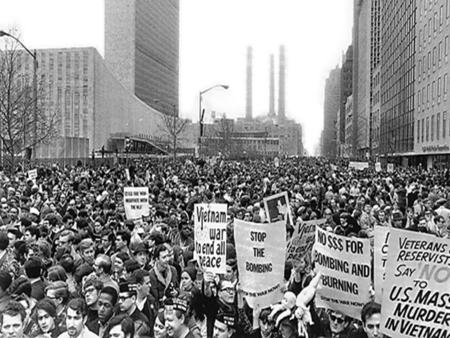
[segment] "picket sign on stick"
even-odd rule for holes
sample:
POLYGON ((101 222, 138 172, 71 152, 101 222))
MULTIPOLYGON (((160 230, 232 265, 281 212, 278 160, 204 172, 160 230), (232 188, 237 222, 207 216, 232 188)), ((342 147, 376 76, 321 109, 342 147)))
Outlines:
POLYGON ((374 279, 375 301, 381 304, 382 300, 382 293, 383 285, 385 278, 385 271, 387 259, 388 249, 388 241, 390 232, 388 227, 379 226, 375 226, 374 229, 374 279))
POLYGON ((381 331, 388 336, 397 338, 426 337, 450 337, 450 240, 438 238, 433 235, 391 228, 388 242, 389 250, 386 267, 386 278, 382 298, 381 331))
POLYGON ((285 221, 273 223, 253 223, 235 219, 234 224, 234 235, 236 247, 237 261, 240 286, 243 291, 248 304, 252 309, 256 303, 263 308, 279 302, 282 296, 281 291, 281 287, 283 282, 284 268, 286 249, 286 225, 285 221))
POLYGON ((149 192, 148 187, 124 187, 124 206, 127 220, 136 220, 149 215, 150 211, 149 204, 149 192))
POLYGON ((322 277, 316 295, 316 303, 317 307, 332 309, 341 312, 346 315, 356 319, 360 319, 361 309, 370 299, 371 265, 370 240, 366 239, 352 238, 336 235, 316 227, 316 241, 313 250, 315 254, 315 263, 318 271, 322 273, 322 277))
POLYGON ((316 227, 320 227, 327 221, 324 219, 317 220, 311 220, 302 222, 298 227, 296 227, 291 239, 290 239, 287 245, 286 261, 290 260, 297 261, 306 256, 306 257, 310 258, 313 246, 315 241, 316 227))
POLYGON ((227 204, 215 204, 194 204, 194 242, 195 248, 194 253, 194 257, 203 270, 217 274, 226 274, 226 252, 227 230, 227 204))
POLYGON ((276 222, 281 219, 286 220, 287 224, 293 225, 292 216, 290 208, 289 200, 287 192, 282 192, 277 194, 267 197, 263 199, 264 207, 265 212, 270 223, 276 222))

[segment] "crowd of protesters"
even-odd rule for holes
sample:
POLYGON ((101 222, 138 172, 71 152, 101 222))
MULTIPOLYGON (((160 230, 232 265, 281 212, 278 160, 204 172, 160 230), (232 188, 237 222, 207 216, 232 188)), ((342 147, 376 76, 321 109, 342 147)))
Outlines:
MULTIPOLYGON (((0 174, 0 311, 1 333, 4 338, 40 337, 61 338, 226 337, 331 337, 335 338, 380 337, 380 305, 372 301, 362 308, 360 322, 338 312, 315 308, 313 299, 309 304, 312 318, 305 330, 299 330, 294 300, 309 284, 315 275, 314 262, 308 259, 285 263, 285 297, 270 308, 249 307, 240 289, 233 235, 233 222, 235 218, 258 223, 267 221, 262 202, 263 198, 284 191, 288 193, 295 226, 306 220, 326 218, 324 228, 339 235, 373 238, 374 225, 400 228, 432 234, 449 239, 450 212, 449 205, 449 172, 416 168, 400 168, 391 173, 372 170, 356 171, 321 158, 282 159, 278 164, 271 161, 184 161, 176 162, 137 160, 130 165, 100 166, 95 168, 81 165, 69 167, 55 165, 38 168, 38 177, 33 181, 19 170, 13 175, 0 174), (200 270, 194 259, 193 211, 195 203, 224 203, 228 204, 227 274, 216 275, 200 270), (149 187, 150 215, 139 221, 126 220, 122 193, 127 186, 149 187), (292 311, 287 317, 282 315, 287 308, 292 311)), ((295 227, 287 225, 288 237, 295 227)))

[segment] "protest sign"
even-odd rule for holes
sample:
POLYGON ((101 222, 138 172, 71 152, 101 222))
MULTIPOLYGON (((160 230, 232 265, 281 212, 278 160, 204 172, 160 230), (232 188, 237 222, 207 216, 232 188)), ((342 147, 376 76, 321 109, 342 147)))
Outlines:
POLYGON ((227 229, 227 204, 194 204, 194 240, 195 244, 194 257, 197 261, 204 271, 208 271, 214 273, 226 273, 226 251, 227 229))
POLYGON ((287 224, 293 225, 292 217, 287 192, 283 192, 278 194, 270 196, 263 199, 265 211, 268 219, 271 223, 281 220, 286 220, 287 224))
POLYGON ((375 165, 375 171, 377 172, 381 172, 382 168, 381 170, 381 164, 380 162, 376 162, 375 165))
POLYGON ((278 157, 275 157, 274 160, 274 165, 277 169, 279 167, 280 163, 280 161, 278 157))
POLYGON ((28 171, 28 178, 32 180, 35 184, 36 180, 37 176, 38 176, 37 169, 33 169, 28 171))
POLYGON ((375 301, 381 304, 382 298, 382 288, 384 279, 386 263, 388 250, 389 228, 381 226, 375 226, 374 229, 374 279, 375 301))
POLYGON ((369 293, 371 280, 371 263, 370 240, 366 239, 353 238, 336 235, 316 227, 316 241, 313 249, 315 253, 315 263, 318 270, 323 274, 316 295, 316 303, 317 307, 323 307, 339 311, 348 316, 359 319, 363 305, 369 301, 370 295, 369 293))
POLYGON ((235 219, 234 224, 234 234, 236 249, 240 285, 243 291, 249 306, 253 308, 256 303, 262 308, 267 307, 280 301, 282 296, 281 289, 284 273, 286 246, 286 235, 285 222, 281 221, 273 224, 269 223, 253 223, 235 219))
POLYGON ((149 192, 148 187, 124 187, 124 206, 127 219, 132 220, 139 219, 144 216, 149 216, 149 192))
POLYGON ((394 172, 394 164, 392 163, 388 163, 387 166, 387 172, 392 173, 390 172, 394 172))
POLYGON ((360 162, 352 161, 350 162, 349 163, 349 168, 353 168, 357 170, 363 170, 370 167, 368 162, 360 162))
POLYGON ((450 253, 450 240, 439 238, 433 235, 391 228, 389 238, 389 253, 386 266, 386 279, 382 298, 381 331, 385 334, 395 338, 416 337, 450 337, 450 253))
POLYGON ((321 226, 327 221, 324 219, 320 219, 318 220, 313 220, 302 222, 295 230, 290 241, 288 242, 287 249, 286 260, 292 260, 296 261, 303 257, 307 256, 309 259, 315 240, 316 226, 321 226))

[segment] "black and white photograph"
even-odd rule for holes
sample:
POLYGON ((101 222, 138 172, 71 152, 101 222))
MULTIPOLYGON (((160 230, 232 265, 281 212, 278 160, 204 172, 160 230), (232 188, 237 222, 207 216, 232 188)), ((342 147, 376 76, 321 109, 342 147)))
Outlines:
POLYGON ((450 0, 0 0, 0 338, 450 338, 450 121, 449 72, 450 0))

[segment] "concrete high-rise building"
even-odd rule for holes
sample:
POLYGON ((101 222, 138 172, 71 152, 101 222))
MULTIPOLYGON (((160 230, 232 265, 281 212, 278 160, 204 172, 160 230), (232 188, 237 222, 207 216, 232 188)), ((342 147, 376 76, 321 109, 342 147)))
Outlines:
POLYGON ((269 117, 275 117, 275 88, 274 67, 274 56, 272 53, 270 56, 270 73, 269 78, 270 76, 269 93, 269 117))
MULTIPOLYGON (((415 61, 416 31, 416 0, 385 0, 382 5, 381 26, 381 96, 380 119, 380 146, 379 155, 384 156, 402 156, 404 165, 407 160, 403 155, 413 151, 414 145, 413 129, 414 123, 414 105, 416 65, 415 61)), ((432 29, 428 35, 429 26, 427 22, 427 39, 431 39, 431 35, 435 33, 432 29)), ((429 25, 433 25, 431 15, 429 25)))
POLYGON ((354 7, 353 49, 354 58, 353 67, 353 86, 352 90, 353 100, 353 118, 352 129, 353 137, 352 144, 353 156, 364 158, 371 155, 373 148, 372 141, 374 128, 372 127, 373 119, 373 110, 372 106, 374 86, 375 79, 373 75, 375 68, 380 64, 380 50, 381 0, 373 0, 369 1, 359 0, 354 0, 354 7))
POLYGON ((333 158, 336 156, 337 146, 337 116, 340 105, 340 82, 341 69, 337 66, 335 69, 331 70, 329 76, 326 81, 325 89, 324 108, 324 117, 323 140, 322 155, 329 158, 333 158))
MULTIPOLYGON (((66 48, 62 49, 42 49, 37 51, 39 85, 45 95, 44 110, 50 113, 55 113, 59 122, 57 130, 57 137, 51 140, 50 144, 41 144, 36 151, 36 158, 87 158, 91 156, 92 151, 99 151, 103 145, 107 150, 115 151, 107 147, 109 140, 116 134, 129 135, 139 135, 148 139, 163 136, 161 114, 147 105, 126 89, 115 77, 106 65, 104 60, 95 48, 66 48)), ((25 77, 32 78, 33 60, 28 54, 24 53, 20 70, 25 77)))
POLYGON ((106 0, 105 5, 105 59, 107 65, 122 84, 131 92, 151 107, 172 114, 171 107, 175 106, 174 110, 178 113, 179 86, 179 0, 106 0))
POLYGON ((251 120, 252 118, 252 71, 252 57, 253 59, 252 51, 252 47, 248 45, 247 50, 247 56, 246 77, 246 119, 251 120))
POLYGON ((345 113, 346 111, 345 107, 347 99, 352 93, 353 55, 353 48, 351 44, 347 49, 347 50, 343 57, 341 70, 340 85, 340 107, 339 109, 337 137, 338 149, 340 149, 340 145, 345 144, 346 134, 346 117, 345 113))
POLYGON ((279 49, 279 86, 278 109, 278 118, 283 121, 286 117, 285 106, 285 79, 286 65, 285 52, 285 48, 282 44, 279 49))
POLYGON ((353 39, 354 50, 353 77, 354 81, 353 86, 353 130, 354 134, 353 145, 353 156, 362 158, 369 152, 370 120, 370 67, 371 51, 370 47, 371 37, 371 1, 357 0, 354 7, 355 13, 355 20, 354 25, 355 27, 353 39))
POLYGON ((415 124, 414 151, 416 155, 416 163, 421 163, 425 167, 438 166, 443 163, 447 165, 450 159, 450 122, 449 78, 449 44, 450 28, 448 24, 450 20, 450 2, 443 0, 439 0, 431 2, 422 1, 416 10, 417 24, 416 32, 417 36, 415 46, 417 71, 416 78, 415 124))

